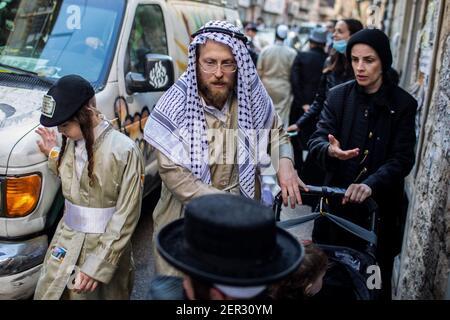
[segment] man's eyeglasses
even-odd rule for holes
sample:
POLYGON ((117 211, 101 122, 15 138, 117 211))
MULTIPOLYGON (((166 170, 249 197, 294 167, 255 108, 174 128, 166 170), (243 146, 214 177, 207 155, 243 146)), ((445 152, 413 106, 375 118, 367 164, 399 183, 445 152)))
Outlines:
POLYGON ((216 73, 220 65, 220 67, 222 72, 235 72, 237 69, 237 65, 233 63, 223 63, 225 64, 211 62, 201 63, 199 62, 200 67, 204 73, 216 73))

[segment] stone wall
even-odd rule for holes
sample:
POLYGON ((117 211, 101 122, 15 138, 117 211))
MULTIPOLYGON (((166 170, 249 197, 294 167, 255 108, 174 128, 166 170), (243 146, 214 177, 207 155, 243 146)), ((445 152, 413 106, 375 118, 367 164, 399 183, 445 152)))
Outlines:
POLYGON ((449 299, 447 289, 450 266, 450 196, 449 192, 450 174, 450 33, 450 1, 446 1, 443 15, 443 20, 440 26, 440 36, 436 44, 439 48, 435 62, 435 68, 436 72, 433 79, 433 94, 425 118, 422 145, 415 179, 411 180, 413 193, 409 209, 404 241, 401 258, 400 281, 397 293, 397 299, 449 299))

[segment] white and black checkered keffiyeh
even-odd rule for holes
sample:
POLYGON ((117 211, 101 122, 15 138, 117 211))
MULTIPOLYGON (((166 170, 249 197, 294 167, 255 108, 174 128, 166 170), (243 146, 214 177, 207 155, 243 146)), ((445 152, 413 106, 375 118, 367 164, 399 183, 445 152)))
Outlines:
MULTIPOLYGON (((194 38, 189 47, 188 66, 186 71, 172 87, 161 97, 151 114, 145 126, 144 135, 146 141, 156 148, 175 163, 187 168, 204 183, 211 184, 211 177, 208 162, 208 149, 205 114, 199 97, 196 73, 196 47, 200 44, 204 44, 208 39, 230 46, 238 67, 235 91, 237 95, 238 105, 238 149, 239 181, 241 194, 252 199, 255 193, 254 187, 256 168, 258 161, 258 143, 267 139, 268 132, 272 124, 275 113, 272 101, 260 80, 245 43, 237 38, 218 32, 207 32, 199 34, 194 38)), ((212 27, 225 29, 239 33, 239 29, 228 22, 222 21, 210 21, 201 28, 212 27)))

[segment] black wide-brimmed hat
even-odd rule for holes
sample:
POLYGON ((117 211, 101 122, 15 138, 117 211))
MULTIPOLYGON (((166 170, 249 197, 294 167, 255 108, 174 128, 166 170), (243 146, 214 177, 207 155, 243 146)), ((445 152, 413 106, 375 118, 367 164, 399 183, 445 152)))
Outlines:
POLYGON ((251 30, 256 32, 258 31, 258 27, 257 27, 256 23, 251 22, 249 23, 245 26, 245 30, 251 30))
POLYGON ((76 75, 68 75, 59 79, 49 90, 46 95, 44 95, 41 113, 40 122, 43 126, 48 127, 57 126, 71 119, 79 109, 80 109, 95 95, 95 91, 89 82, 80 76, 76 75))
POLYGON ((198 197, 192 200, 185 208, 185 218, 177 220, 163 227, 157 236, 157 248, 160 254, 173 266, 189 275, 211 283, 246 287, 267 284, 282 279, 298 268, 304 255, 303 247, 290 233, 276 226, 274 214, 270 208, 264 206, 253 200, 229 194, 215 194, 198 197))

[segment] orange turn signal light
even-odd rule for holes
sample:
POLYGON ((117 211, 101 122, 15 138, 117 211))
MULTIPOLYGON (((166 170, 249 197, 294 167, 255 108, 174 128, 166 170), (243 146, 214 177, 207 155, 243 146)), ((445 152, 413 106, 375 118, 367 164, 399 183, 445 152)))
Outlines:
POLYGON ((35 174, 19 177, 8 177, 6 180, 6 217, 23 217, 31 213, 35 208, 39 200, 42 179, 41 179, 40 175, 35 174))

